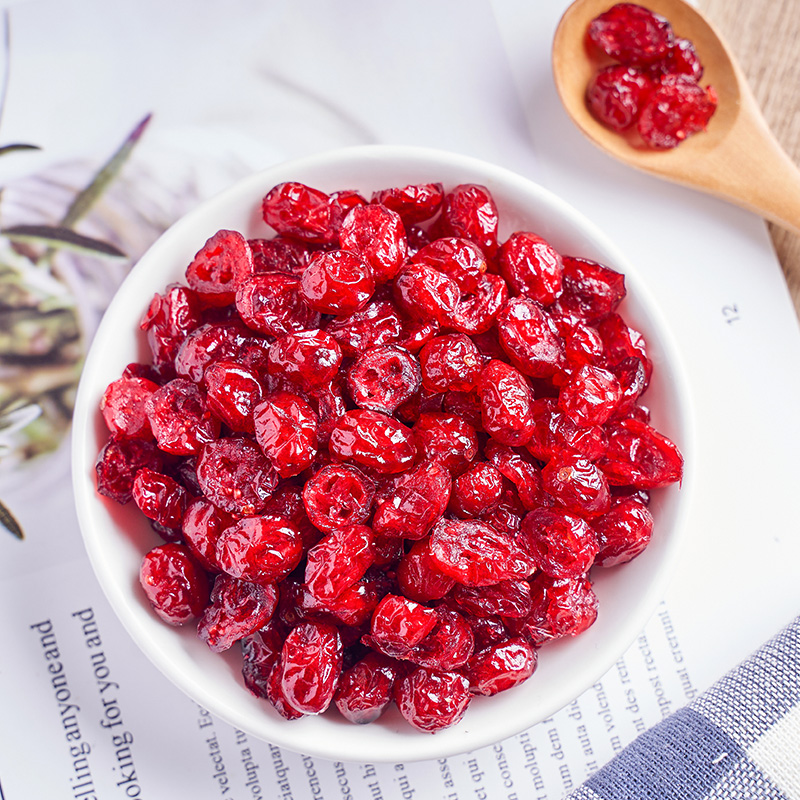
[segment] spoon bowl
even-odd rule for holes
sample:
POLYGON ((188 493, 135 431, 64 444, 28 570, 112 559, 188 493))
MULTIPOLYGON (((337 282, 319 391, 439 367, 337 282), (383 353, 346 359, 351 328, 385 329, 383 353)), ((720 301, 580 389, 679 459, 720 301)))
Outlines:
POLYGON ((706 131, 692 136, 671 150, 657 150, 634 146, 623 136, 605 127, 590 114, 585 101, 586 88, 596 68, 587 45, 587 29, 591 20, 612 6, 614 0, 576 0, 563 15, 554 38, 552 60, 555 84, 566 111, 584 134, 597 146, 622 162, 648 173, 722 197, 800 235, 800 171, 780 146, 768 127, 737 63, 719 34, 699 12, 683 0, 647 0, 647 7, 669 20, 677 35, 692 41, 705 68, 701 84, 714 86, 720 101, 706 131))

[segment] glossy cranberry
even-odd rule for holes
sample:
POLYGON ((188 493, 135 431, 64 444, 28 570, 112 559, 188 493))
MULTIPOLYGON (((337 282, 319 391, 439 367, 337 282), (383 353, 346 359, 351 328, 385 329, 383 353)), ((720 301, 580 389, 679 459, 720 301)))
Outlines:
POLYGON ((287 720, 293 720, 298 719, 304 716, 302 712, 295 710, 287 701, 282 685, 282 671, 281 666, 282 658, 280 654, 268 676, 266 686, 267 699, 280 716, 287 720))
POLYGON ((382 596, 388 591, 387 579, 381 571, 370 569, 360 580, 345 589, 335 599, 321 600, 311 593, 304 584, 301 588, 300 606, 309 618, 318 618, 322 621, 328 621, 340 626, 341 635, 358 638, 361 630, 369 621, 382 596))
POLYGON ((160 372, 164 372, 168 377, 172 377, 175 357, 184 338, 202 323, 200 303, 196 293, 186 287, 176 284, 168 287, 164 294, 155 294, 142 320, 140 327, 146 334, 147 342, 153 357, 153 365, 160 372))
POLYGON ((595 464, 584 457, 568 454, 559 454, 549 461, 541 471, 543 487, 556 501, 558 505, 571 513, 590 519, 603 514, 609 509, 610 499, 608 483, 603 473, 595 464))
POLYGON ((499 271, 515 294, 545 305, 551 304, 562 290, 562 257, 549 242, 534 233, 524 232, 515 232, 503 244, 499 253, 499 271))
POLYGON ((560 510, 541 508, 528 513, 523 521, 519 536, 519 541, 531 558, 536 568, 555 578, 574 578, 586 573, 591 566, 598 551, 598 546, 595 533, 584 519, 560 510))
POLYGON ((273 583, 285 577, 296 567, 302 556, 302 540, 296 528, 286 518, 270 515, 245 517, 221 532, 216 545, 216 560, 226 573, 237 578, 263 584, 273 583))
POLYGON ((205 496, 222 510, 238 516, 257 514, 263 510, 278 481, 278 477, 272 465, 255 442, 244 438, 222 438, 206 445, 203 449, 197 467, 197 477, 205 496))
POLYGON ((198 497, 190 502, 182 518, 181 529, 185 542, 203 568, 210 572, 218 572, 222 570, 216 559, 216 544, 220 534, 223 530, 233 524, 234 520, 230 515, 214 506, 211 502, 203 497, 198 497))
POLYGON ((368 652, 362 659, 342 673, 334 698, 335 705, 344 718, 356 724, 366 724, 377 720, 392 701, 394 684, 402 673, 400 665, 394 660, 378 652, 368 652))
POLYGON ((612 416, 623 396, 619 381, 613 373, 599 367, 586 365, 574 372, 560 388, 558 404, 568 417, 581 427, 589 427, 593 425, 602 425, 612 416))
POLYGON ((490 438, 483 448, 485 456, 501 475, 513 484, 520 502, 524 509, 530 510, 545 504, 543 493, 541 472, 539 468, 524 451, 520 452, 490 438))
POLYGON ((498 211, 492 196, 485 186, 474 184, 461 184, 446 193, 443 201, 441 222, 446 235, 470 240, 479 246, 490 259, 494 256, 498 248, 498 211))
POLYGON ((331 223, 340 238, 344 222, 347 217, 353 209, 362 207, 367 205, 367 199, 356 190, 342 190, 331 193, 329 200, 331 208, 331 223))
POLYGON ((252 255, 246 239, 240 232, 229 230, 220 230, 209 238, 186 269, 187 284, 197 293, 204 304, 212 306, 226 306, 235 300, 235 274, 252 271, 252 255))
POLYGON ((306 482, 303 491, 303 500, 309 519, 319 529, 328 532, 341 528, 360 524, 367 519, 371 511, 374 487, 370 480, 355 467, 343 464, 332 464, 322 468, 306 482))
POLYGON ((373 613, 370 628, 370 641, 380 643, 381 651, 388 655, 396 654, 395 657, 404 658, 432 631, 439 621, 437 612, 405 597, 389 594, 383 597, 373 613))
POLYGON ((663 58, 670 52, 674 42, 674 34, 668 21, 663 17, 640 5, 625 2, 617 4, 591 21, 588 30, 588 35, 592 42, 610 57, 618 61, 631 65, 642 66, 650 64, 663 58))
POLYGON ((185 489, 171 477, 144 467, 137 472, 133 482, 132 495, 136 504, 145 516, 163 526, 170 528, 180 527, 181 523, 188 501, 188 497, 185 489))
POLYGON ((347 460, 384 474, 392 474, 408 470, 413 463, 417 450, 411 430, 388 415, 376 411, 358 410, 347 412, 338 420, 331 433, 329 448, 331 455, 338 460, 347 460))
POLYGON ((262 400, 262 385, 256 370, 240 365, 238 361, 221 360, 210 364, 204 372, 208 406, 233 432, 253 433, 253 410, 262 400))
POLYGON ((342 386, 343 380, 340 376, 329 384, 324 384, 313 391, 312 399, 316 406, 318 420, 317 425, 317 442, 320 449, 327 447, 330 439, 330 435, 337 422, 347 412, 347 404, 344 398, 344 392, 342 386))
POLYGON ((704 71, 703 65, 692 42, 684 38, 676 37, 672 48, 663 59, 649 66, 650 72, 657 76, 668 74, 680 74, 685 75, 697 82, 702 78, 704 71))
POLYGON ((424 322, 406 318, 403 321, 401 337, 397 342, 399 346, 412 353, 417 353, 439 332, 440 326, 438 322, 431 320, 424 322))
POLYGON ((456 585, 451 596, 457 607, 468 617, 488 617, 497 616, 514 619, 527 617, 531 609, 531 596, 530 583, 524 579, 510 579, 485 587, 473 587, 461 585, 456 585))
POLYGON ((669 149, 675 147, 691 135, 705 130, 717 107, 717 94, 711 87, 702 88, 690 77, 683 75, 665 75, 655 88, 644 105, 638 120, 637 129, 643 140, 649 147, 657 149, 669 149))
POLYGON ((412 184, 401 187, 392 187, 375 192, 372 197, 372 202, 381 204, 397 213, 401 218, 405 225, 414 225, 432 218, 439 210, 444 194, 442 185, 438 183, 423 183, 421 184, 412 184))
POLYGON ((281 626, 272 618, 266 625, 241 639, 240 643, 242 654, 242 675, 245 686, 255 695, 262 698, 268 698, 267 686, 270 673, 279 656, 285 636, 281 626))
POLYGON ((404 596, 422 603, 442 598, 456 585, 454 579, 442 572, 435 566, 430 553, 430 541, 428 537, 415 542, 409 551, 401 559, 397 567, 397 578, 398 584, 404 596))
POLYGON ((463 392, 453 390, 449 390, 444 394, 443 405, 443 410, 447 413, 461 418, 471 426, 476 429, 482 428, 482 424, 480 399, 476 391, 463 392))
POLYGON ((441 462, 454 476, 465 471, 477 455, 479 446, 476 431, 460 417, 442 412, 426 412, 421 414, 413 429, 414 437, 421 456, 428 460, 441 462))
POLYGON ((556 579, 542 572, 531 581, 532 593, 532 610, 524 626, 525 632, 535 646, 567 636, 575 636, 585 631, 595 622, 597 616, 598 602, 589 580, 584 575, 574 578, 556 579))
POLYGON ((489 525, 480 521, 470 520, 461 521, 442 519, 431 532, 430 551, 433 563, 442 572, 462 584, 469 586, 487 586, 511 578, 528 577, 536 566, 527 553, 522 551, 509 535, 498 532, 489 525))
POLYGON ((474 654, 468 662, 463 671, 469 682, 471 691, 476 694, 491 696, 524 682, 533 674, 537 665, 537 652, 525 637, 516 637, 495 644, 474 654))
POLYGON ((369 349, 359 356, 348 372, 348 386, 351 398, 358 408, 391 414, 418 391, 421 381, 420 366, 416 358, 406 350, 395 345, 380 345, 369 349))
POLYGON ((204 611, 198 623, 198 635, 213 652, 221 652, 229 649, 238 641, 263 627, 271 618, 277 606, 278 596, 277 589, 272 585, 265 585, 237 579, 225 574, 221 574, 216 577, 211 594, 211 601, 204 611))
POLYGON ((425 668, 451 671, 464 666, 474 651, 474 636, 471 628, 463 615, 453 609, 440 605, 435 608, 436 623, 430 632, 415 645, 405 659, 425 668))
POLYGON ((163 451, 177 455, 189 455, 199 453, 206 443, 214 441, 219 434, 220 426, 219 420, 211 414, 202 392, 194 382, 181 378, 176 378, 155 391, 146 401, 146 413, 159 448, 163 451))
POLYGON ((548 398, 533 401, 532 410, 534 425, 533 437, 526 443, 526 447, 535 458, 545 461, 549 460, 558 453, 564 452, 582 455, 594 462, 606 452, 607 436, 600 426, 580 427, 559 410, 555 400, 548 398))
POLYGON ((653 80, 643 71, 617 63, 598 71, 589 82, 586 93, 586 101, 591 114, 605 126, 617 132, 628 130, 636 123, 643 107, 655 85, 653 80))
POLYGON ((461 391, 468 391, 475 387, 482 365, 482 359, 476 347, 470 338, 463 334, 449 334, 435 337, 424 346, 420 353, 420 363, 423 387, 431 392, 444 392, 450 389, 461 391))
POLYGON ((158 471, 163 467, 163 456, 153 443, 144 440, 113 437, 102 447, 95 464, 97 492, 121 504, 125 504, 131 500, 134 479, 139 470, 146 467, 158 471))
POLYGON ((634 497, 621 498, 614 503, 608 512, 598 519, 593 521, 593 526, 597 534, 600 550, 595 560, 599 566, 608 567, 630 561, 644 551, 651 539, 653 527, 653 518, 645 504, 634 497))
POLYGON ((500 532, 515 535, 520 529, 522 519, 527 511, 520 501, 515 489, 506 487, 498 504, 487 513, 481 516, 481 521, 485 522, 500 532))
POLYGON ((458 673, 433 670, 419 667, 402 678, 395 684, 394 699, 401 714, 413 727, 426 732, 433 733, 456 724, 464 715, 471 700, 468 680, 458 673))
POLYGON ((342 669, 342 647, 339 633, 334 626, 316 622, 304 622, 297 625, 288 635, 283 646, 280 659, 276 666, 279 671, 282 690, 287 703, 296 710, 304 714, 319 714, 326 710, 332 701, 342 669))
POLYGON ((145 555, 140 568, 139 580, 146 596, 156 614, 165 622, 171 625, 182 625, 199 616, 208 602, 209 589, 206 575, 185 545, 174 543, 168 543, 156 546, 145 555))
POLYGON ((393 283, 395 300, 402 311, 420 322, 432 322, 443 324, 453 315, 460 297, 460 292, 457 283, 443 273, 425 264, 410 263, 400 271, 393 283))
POLYGON ((235 282, 237 287, 252 275, 260 275, 272 273, 284 273, 299 277, 307 265, 315 251, 314 247, 301 241, 279 236, 269 239, 260 238, 248 240, 252 256, 251 272, 238 271, 235 275, 235 282))
POLYGON ((363 309, 347 317, 334 318, 325 323, 324 330, 338 341, 345 356, 353 357, 361 354, 373 347, 397 342, 402 336, 403 329, 401 319, 392 304, 384 301, 375 301, 370 303, 363 309))
POLYGON ((339 236, 341 248, 357 255, 367 264, 376 283, 385 283, 393 279, 406 260, 408 248, 403 221, 397 213, 382 205, 375 203, 356 207, 345 218, 339 236))
POLYGON ((595 364, 601 360, 603 353, 603 343, 599 333, 594 327, 579 323, 572 328, 565 338, 565 355, 571 369, 575 369, 587 365, 595 364))
POLYGON ((362 578, 373 562, 374 558, 372 531, 368 526, 359 524, 336 529, 308 551, 305 572, 305 582, 310 592, 317 598, 324 601, 336 598, 362 578))
POLYGON ((275 470, 281 478, 287 478, 298 474, 310 466, 317 452, 317 416, 311 407, 301 396, 288 392, 278 392, 272 394, 261 403, 255 407, 253 417, 256 439, 260 447, 269 458, 275 470))
POLYGON ((481 411, 484 430, 500 443, 515 446, 525 444, 532 436, 534 422, 532 412, 533 397, 530 389, 522 374, 512 366, 499 360, 492 360, 484 367, 477 385, 477 392, 481 402, 481 411))
POLYGON ((497 318, 497 328, 501 345, 511 361, 521 372, 533 377, 550 378, 564 365, 564 345, 552 321, 541 305, 534 301, 521 298, 512 298, 504 306, 497 318))
POLYGON ((438 461, 424 461, 410 471, 399 476, 389 492, 377 505, 373 521, 374 531, 383 536, 418 540, 425 536, 442 515, 446 509, 450 495, 452 481, 448 469, 438 461))
POLYGON ((261 211, 265 222, 280 234, 316 244, 329 244, 335 241, 336 235, 331 218, 331 207, 328 195, 321 191, 295 181, 290 181, 279 184, 269 191, 262 201, 261 211))
POLYGON ((122 377, 109 384, 101 397, 100 408, 105 423, 112 435, 131 438, 151 439, 153 436, 146 410, 147 401, 159 387, 156 383, 144 378, 131 377, 127 378, 122 377))
POLYGON ((647 489, 663 487, 681 480, 683 468, 683 458, 674 443, 649 425, 638 420, 629 418, 608 427, 608 444, 604 455, 597 463, 611 484, 647 489))
POLYGON ((488 267, 486 257, 480 247, 472 241, 453 237, 447 237, 434 240, 418 251, 412 258, 413 263, 425 265, 443 273, 454 281, 462 293, 469 294, 477 292, 481 280, 488 267))
POLYGON ((598 331, 603 341, 604 351, 604 366, 612 370, 628 358, 636 358, 641 361, 645 371, 645 380, 649 381, 652 371, 652 361, 648 358, 647 346, 644 336, 636 330, 628 326, 622 317, 615 313, 610 315, 598 324, 598 331))
POLYGON ((235 300, 238 313, 247 326, 261 333, 277 337, 287 334, 318 327, 320 320, 319 312, 312 309, 305 301, 300 291, 300 277, 281 273, 270 273, 251 276, 241 282, 237 288, 235 300))
POLYGON ((321 330, 309 330, 293 334, 289 334, 278 339, 270 345, 268 367, 269 373, 286 379, 308 390, 312 390, 330 383, 336 375, 342 360, 342 351, 335 339, 321 330))
POLYGON ((509 297, 508 286, 501 276, 493 274, 485 274, 479 279, 475 291, 470 293, 462 293, 454 311, 448 321, 449 326, 460 332, 474 337, 488 332, 492 327, 500 311, 506 303, 509 297))
POLYGON ((626 294, 624 275, 591 260, 569 256, 563 256, 563 291, 551 310, 556 314, 572 320, 572 325, 582 322, 593 324, 613 313, 626 294))
POLYGON ((342 316, 346 316, 364 308, 372 296, 375 286, 369 265, 359 256, 346 250, 333 250, 320 253, 313 258, 303 273, 300 286, 301 295, 308 306, 318 312, 342 316))
POLYGON ((500 501, 503 490, 503 476, 493 465, 487 462, 478 462, 454 480, 450 508, 451 512, 461 518, 475 518, 492 510, 500 501))

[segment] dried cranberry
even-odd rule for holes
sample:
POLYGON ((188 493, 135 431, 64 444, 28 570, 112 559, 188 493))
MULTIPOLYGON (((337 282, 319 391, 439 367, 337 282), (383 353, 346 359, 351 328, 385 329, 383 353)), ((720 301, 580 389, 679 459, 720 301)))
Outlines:
POLYGON ((558 404, 568 417, 581 427, 588 427, 594 425, 602 425, 612 416, 620 401, 622 393, 619 382, 613 373, 599 367, 586 365, 574 372, 560 388, 558 404))
POLYGON ((443 401, 443 410, 449 414, 460 417, 472 427, 479 430, 482 426, 481 410, 480 399, 476 391, 463 392, 452 390, 448 390, 445 394, 443 401))
POLYGON ((202 323, 200 304, 195 292, 178 284, 169 286, 165 294, 155 294, 139 327, 145 331, 148 344, 153 357, 154 368, 163 373, 172 378, 173 364, 179 348, 185 337, 202 323))
POLYGON ((440 326, 438 322, 431 320, 424 322, 406 318, 403 321, 401 338, 395 343, 412 353, 417 353, 438 333, 440 326))
POLYGON ((317 416, 311 407, 301 396, 288 392, 278 392, 271 395, 254 408, 253 417, 256 440, 261 448, 268 457, 279 476, 285 478, 299 474, 311 464, 317 452, 317 416))
POLYGON ((188 499, 186 491, 182 486, 169 476, 144 467, 138 471, 133 482, 132 495, 137 506, 148 518, 167 528, 173 528, 180 527, 182 518, 186 508, 188 499))
POLYGON ((599 323, 597 329, 603 341, 604 353, 604 365, 612 370, 628 358, 636 358, 641 361, 645 371, 645 380, 649 381, 652 371, 652 363, 648 356, 646 341, 641 333, 628 326, 624 320, 619 314, 613 313, 599 323))
POLYGON ((146 554, 141 564, 139 579, 146 596, 157 615, 164 621, 171 625, 183 625, 201 614, 208 601, 209 589, 206 575, 185 545, 174 543, 168 543, 156 546, 146 554))
POLYGON ((393 343, 399 340, 402 334, 402 322, 391 303, 380 301, 370 303, 363 309, 347 317, 333 318, 324 325, 324 330, 338 341, 344 354, 351 357, 356 356, 375 346, 393 343))
POLYGON ((389 655, 396 653, 398 657, 403 658, 432 631, 439 621, 437 612, 405 597, 392 594, 385 595, 373 613, 370 629, 370 641, 380 643, 381 651, 389 655))
POLYGON ((200 564, 208 571, 219 572, 221 568, 216 558, 216 544, 220 534, 226 528, 233 524, 234 520, 225 512, 219 509, 202 496, 193 500, 188 506, 183 516, 181 528, 186 543, 200 564))
POLYGON ((158 471, 163 466, 163 456, 153 443, 142 440, 113 437, 104 446, 98 456, 95 466, 98 493, 121 504, 127 504, 132 498, 133 481, 139 470, 146 467, 158 471))
POLYGON ((334 698, 337 709, 348 721, 359 724, 367 724, 378 719, 391 702, 394 684, 401 674, 401 667, 397 662, 381 653, 370 651, 361 660, 342 673, 334 698))
POLYGON ((406 660, 426 668, 450 671, 464 666, 474 651, 474 636, 471 628, 464 616, 453 609, 440 605, 435 608, 436 623, 432 629, 406 656, 406 660))
POLYGON ((245 517, 221 532, 216 545, 216 560, 224 571, 231 576, 256 583, 271 584, 288 575, 298 564, 302 556, 302 540, 296 528, 285 518, 271 515, 245 517))
POLYGON ((356 467, 342 464, 332 464, 322 468, 306 482, 303 492, 303 500, 309 519, 319 529, 328 532, 341 528, 356 525, 365 521, 370 514, 374 492, 374 486, 356 467))
POLYGON ((499 252, 499 265, 501 274, 516 294, 546 305, 552 304, 562 289, 562 258, 552 245, 540 236, 527 232, 516 232, 505 241, 499 252))
POLYGON ((615 502, 607 513, 592 523, 597 534, 600 550, 595 561, 599 566, 608 567, 627 562, 639 555, 648 545, 652 536, 653 518, 645 504, 633 497, 626 497, 615 502))
POLYGON ((220 426, 219 420, 211 414, 204 396, 195 383, 183 378, 176 378, 155 391, 146 401, 146 412, 159 448, 166 452, 178 455, 189 455, 199 453, 204 445, 215 440, 219 434, 220 426))
POLYGON ((485 587, 473 587, 461 585, 456 585, 451 596, 457 607, 468 616, 488 617, 497 616, 508 618, 522 618, 527 617, 531 610, 531 591, 529 582, 524 579, 510 579, 485 587))
POLYGON ((411 725, 420 730, 431 733, 454 725, 464 716, 471 699, 468 680, 458 673, 433 670, 419 667, 402 678, 395 684, 394 699, 401 714, 411 725))
POLYGON ((608 483, 602 471, 593 463, 584 457, 568 454, 558 454, 543 467, 541 475, 544 489, 557 501, 558 505, 570 512, 586 518, 593 518, 605 513, 609 509, 610 499, 608 483))
POLYGON ((655 75, 672 74, 681 74, 686 75, 697 82, 702 78, 704 71, 703 65, 692 42, 686 38, 676 37, 672 48, 663 59, 649 66, 651 73, 655 75))
POLYGON ((252 256, 251 272, 236 271, 235 282, 237 287, 252 275, 259 275, 278 272, 296 276, 300 275, 307 265, 315 250, 312 246, 303 242, 279 236, 269 239, 260 238, 248 240, 252 256))
POLYGON ((471 294, 477 291, 481 280, 488 267, 486 256, 478 245, 469 240, 452 237, 447 237, 434 240, 418 251, 412 258, 412 262, 430 267, 444 274, 455 282, 462 293, 471 294))
POLYGON ((274 469, 259 447, 249 439, 239 438, 222 438, 206 445, 203 449, 197 468, 197 477, 205 496, 221 509, 235 515, 248 515, 261 513, 277 483, 278 477, 274 469))
POLYGON ((530 376, 548 378, 554 375, 564 364, 564 345, 550 317, 538 302, 521 298, 512 298, 504 306, 497 318, 497 328, 501 345, 511 361, 520 371, 530 376))
POLYGON ((524 625, 525 632, 535 646, 551 640, 569 636, 576 636, 590 627, 596 621, 598 601, 589 580, 583 575, 575 578, 555 579, 541 572, 532 581, 532 610, 524 625))
POLYGON ((413 184, 402 187, 393 187, 375 192, 372 197, 372 203, 379 203, 397 213, 406 225, 412 225, 432 218, 439 210, 444 194, 442 185, 438 183, 425 183, 421 184, 413 184))
POLYGON ((415 441, 422 457, 428 460, 439 461, 454 475, 462 474, 477 455, 479 446, 475 429, 458 416, 441 412, 426 412, 421 414, 413 429, 415 441))
POLYGON ((359 256, 346 250, 334 250, 320 253, 312 259, 301 277, 300 290, 303 298, 309 307, 322 313, 346 316, 364 308, 372 296, 375 286, 369 265, 359 256))
POLYGON ((558 453, 563 452, 580 454, 595 462, 605 451, 607 440, 604 430, 600 426, 580 427, 558 409, 555 400, 548 398, 534 400, 532 408, 534 423, 533 437, 526 443, 526 447, 535 458, 546 461, 558 453))
POLYGON ((347 412, 338 420, 331 433, 329 447, 331 455, 338 460, 348 460, 381 473, 390 474, 406 471, 413 463, 416 453, 416 448, 411 430, 387 415, 376 411, 359 410, 347 412))
POLYGON ((403 221, 397 213, 382 205, 374 203, 356 207, 346 216, 339 235, 340 244, 343 249, 355 254, 367 264, 376 283, 385 283, 393 279, 406 260, 408 248, 403 221))
POLYGON ((425 264, 412 263, 402 269, 394 281, 394 297, 399 307, 412 318, 421 322, 432 322, 444 324, 451 318, 457 306, 461 294, 456 282, 443 273, 425 264))
POLYGON ((252 331, 238 321, 205 323, 191 332, 182 343, 175 357, 175 369, 178 375, 191 380, 198 384, 202 382, 207 366, 217 360, 243 360, 248 347, 259 344, 266 350, 266 343, 254 336, 252 331))
POLYGON ((474 337, 488 332, 492 327, 500 311, 506 303, 509 297, 508 286, 501 276, 493 274, 485 274, 479 280, 474 292, 462 294, 448 322, 451 327, 460 332, 474 337))
POLYGON ((476 347, 470 338, 463 334, 449 334, 435 337, 422 348, 419 356, 423 386, 430 392, 444 392, 450 389, 461 391, 468 391, 474 388, 481 370, 482 360, 476 347))
POLYGON ((416 393, 421 383, 420 364, 408 351, 395 345, 379 345, 364 352, 355 362, 348 372, 348 386, 352 400, 359 408, 391 414, 403 403, 416 393))
POLYGON ((597 72, 589 83, 586 93, 586 102, 593 116, 604 125, 618 132, 628 130, 638 119, 644 105, 655 85, 653 80, 643 71, 623 65, 611 65, 597 72))
POLYGON ((301 718, 303 713, 290 706, 287 700, 282 685, 281 653, 278 657, 267 679, 266 688, 267 699, 275 709, 284 719, 293 720, 301 718))
POLYGON ((101 398, 100 409, 105 423, 111 433, 119 436, 146 439, 151 439, 153 435, 146 412, 146 404, 151 395, 159 388, 158 384, 144 378, 134 377, 123 377, 109 384, 101 398))
POLYGON ((269 191, 263 199, 261 209, 264 221, 280 234, 316 244, 329 244, 335 241, 336 235, 331 218, 331 207, 328 195, 321 191, 295 181, 290 181, 279 184, 269 191))
POLYGON ((670 23, 662 16, 640 5, 625 2, 617 4, 591 21, 588 30, 588 36, 601 50, 614 59, 630 65, 643 66, 659 60, 668 54, 674 43, 674 35, 670 23))
POLYGON ((514 446, 525 444, 532 436, 534 423, 532 411, 533 395, 522 374, 512 366, 498 360, 491 360, 481 373, 477 388, 481 403, 481 411, 484 430, 501 443, 514 446))
POLYGON ((489 512, 499 503, 503 490, 503 476, 493 465, 487 462, 480 462, 475 464, 455 479, 450 504, 450 510, 457 516, 463 518, 473 518, 489 512))
POLYGON ((277 606, 278 596, 277 590, 274 586, 260 584, 238 579, 225 574, 221 574, 216 577, 211 594, 211 601, 204 611, 198 623, 198 635, 213 652, 221 652, 230 648, 238 641, 260 629, 270 620, 277 606))
POLYGON ((253 433, 253 410, 262 400, 262 384, 257 373, 253 370, 242 365, 238 361, 222 360, 209 364, 204 373, 209 408, 234 432, 253 433))
POLYGON ((493 258, 498 248, 498 211, 492 196, 485 186, 474 184, 461 184, 446 193, 443 201, 441 221, 446 235, 469 240, 480 246, 488 258, 493 258))
POLYGON ((515 450, 490 438, 483 448, 486 457, 501 475, 513 484, 520 502, 525 509, 531 510, 544 504, 541 471, 526 453, 515 450))
POLYGON ((283 336, 271 344, 269 351, 268 369, 271 374, 285 378, 308 390, 312 390, 330 383, 335 377, 342 360, 342 351, 335 339, 321 330, 309 330, 283 336))
POLYGON ((575 324, 582 321, 592 324, 605 318, 615 310, 626 294, 625 280, 623 275, 603 265, 591 260, 570 256, 563 256, 563 291, 551 310, 556 314, 573 318, 575 324))
POLYGON ((288 519, 300 534, 303 544, 304 551, 308 550, 322 538, 323 534, 311 523, 304 506, 301 487, 293 485, 289 482, 281 482, 265 505, 263 513, 280 516, 288 519))
POLYGON ((541 508, 528 513, 523 521, 519 536, 519 541, 531 558, 536 568, 555 578, 573 578, 585 574, 591 566, 598 551, 597 539, 593 530, 584 519, 560 510, 541 508))
POLYGON ((397 568, 397 581, 405 597, 423 603, 442 598, 454 587, 455 581, 436 567, 430 553, 430 538, 425 538, 415 542, 409 551, 401 559, 397 568))
POLYGON ((511 578, 527 577, 533 572, 535 565, 527 553, 523 552, 511 537, 497 531, 485 523, 473 520, 463 521, 442 519, 431 533, 430 550, 433 563, 442 572, 462 584, 469 586, 486 586, 511 578))
POLYGON ((283 644, 284 636, 282 628, 273 618, 263 627, 239 640, 242 652, 242 675, 245 686, 257 697, 268 698, 267 686, 270 673, 279 656, 283 644))
POLYGON ((316 622, 302 622, 291 631, 285 640, 280 659, 276 665, 279 672, 283 694, 289 706, 304 714, 319 714, 326 710, 332 701, 342 668, 342 647, 339 633, 334 626, 316 622))
POLYGON ((572 328, 565 338, 565 353, 569 366, 573 369, 598 362, 603 354, 603 343, 599 333, 594 327, 579 323, 572 328))
POLYGON ((495 644, 473 655, 463 670, 469 681, 471 691, 476 694, 491 696, 517 685, 528 679, 533 673, 537 664, 537 652, 524 637, 516 637, 495 644))
POLYGON ((274 273, 254 275, 244 280, 238 285, 235 298, 237 310, 245 324, 258 332, 276 337, 318 327, 320 320, 319 312, 312 309, 305 301, 300 291, 300 278, 293 275, 274 273))
POLYGON ((305 570, 305 582, 310 592, 317 598, 324 601, 335 599, 364 576, 374 559, 372 530, 364 525, 352 525, 347 527, 336 529, 308 551, 305 570))
POLYGON ((186 269, 186 278, 189 285, 207 306, 225 306, 235 301, 235 274, 252 271, 252 255, 246 239, 240 232, 228 230, 220 230, 209 238, 186 269))

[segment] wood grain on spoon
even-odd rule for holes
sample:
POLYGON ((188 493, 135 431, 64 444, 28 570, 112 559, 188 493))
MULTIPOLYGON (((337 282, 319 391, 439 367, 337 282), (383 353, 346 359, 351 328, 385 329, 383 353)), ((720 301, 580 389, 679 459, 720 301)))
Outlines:
POLYGON ((595 144, 623 162, 666 179, 699 189, 734 202, 800 235, 800 172, 774 138, 764 120, 740 69, 716 31, 696 10, 681 0, 648 0, 644 5, 669 19, 677 35, 692 41, 705 68, 701 84, 713 86, 719 97, 718 108, 706 131, 691 137, 672 150, 652 150, 632 147, 625 138, 603 126, 592 117, 585 104, 585 90, 596 68, 586 48, 586 30, 591 19, 611 7, 613 0, 577 0, 566 11, 557 29, 553 46, 553 69, 556 86, 566 110, 580 128, 595 144))

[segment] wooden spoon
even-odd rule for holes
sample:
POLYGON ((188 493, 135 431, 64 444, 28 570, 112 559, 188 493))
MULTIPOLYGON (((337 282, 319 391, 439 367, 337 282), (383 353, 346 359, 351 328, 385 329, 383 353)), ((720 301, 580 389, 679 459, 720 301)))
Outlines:
POLYGON ((683 0, 645 0, 641 4, 662 15, 670 21, 677 35, 693 42, 705 69, 701 84, 714 86, 719 98, 718 107, 705 132, 696 133, 672 150, 653 150, 634 147, 622 136, 604 127, 591 116, 584 101, 586 87, 596 68, 586 46, 586 33, 589 22, 614 4, 614 0, 576 0, 565 12, 555 34, 552 57, 556 87, 567 112, 585 135, 599 147, 626 164, 661 177, 724 198, 800 235, 800 171, 779 145, 764 120, 741 70, 718 34, 705 18, 683 0))

